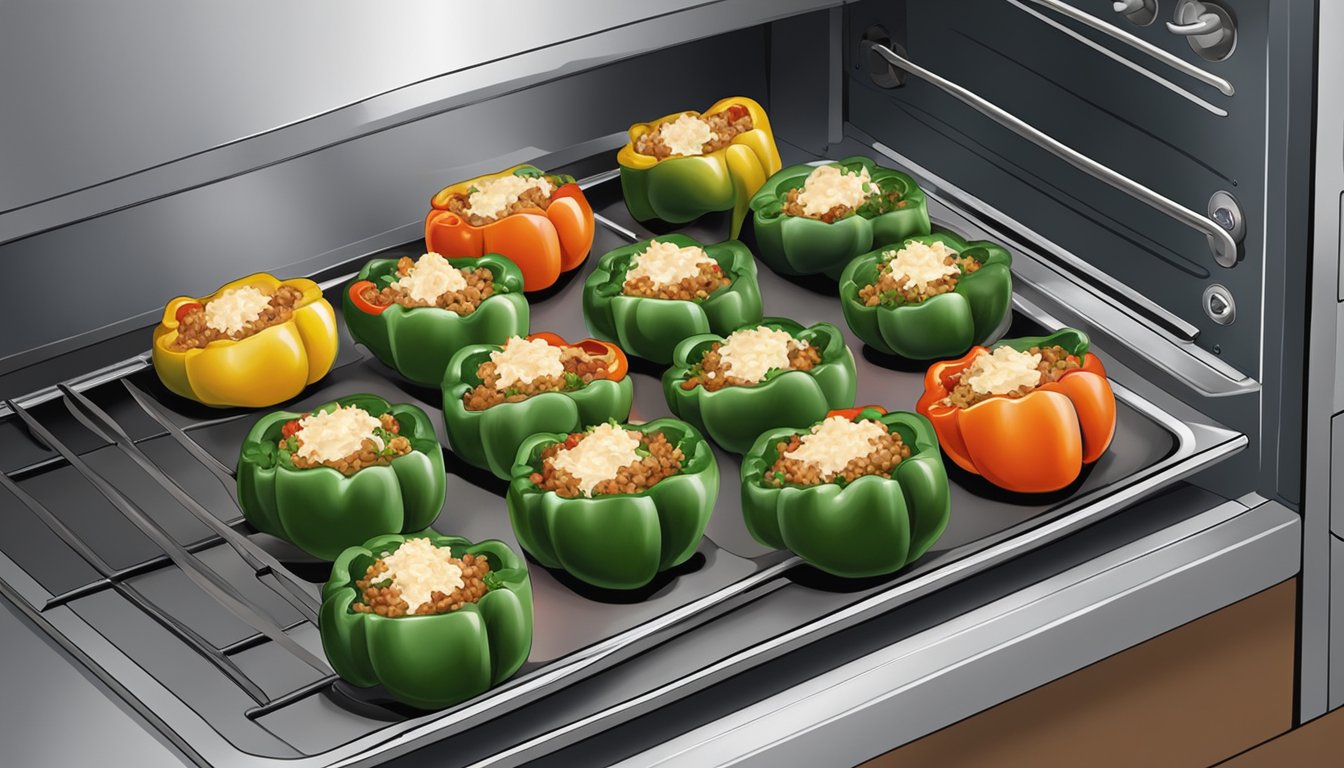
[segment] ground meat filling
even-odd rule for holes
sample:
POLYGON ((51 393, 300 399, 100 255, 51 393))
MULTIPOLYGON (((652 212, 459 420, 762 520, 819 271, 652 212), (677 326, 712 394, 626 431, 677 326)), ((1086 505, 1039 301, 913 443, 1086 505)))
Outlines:
POLYGON ((359 449, 339 458, 315 460, 300 454, 303 442, 302 418, 291 420, 283 426, 278 446, 281 451, 288 453, 294 466, 300 469, 320 467, 329 467, 349 476, 367 467, 389 465, 393 459, 411 452, 412 446, 407 438, 399 435, 400 426, 393 414, 385 413, 378 417, 379 425, 370 436, 363 439, 359 449))
MULTIPOLYGON (((700 386, 709 391, 716 391, 728 386, 750 386, 760 382, 761 378, 749 377, 745 378, 734 374, 731 363, 725 360, 723 352, 724 342, 714 342, 699 362, 692 367, 686 379, 680 385, 683 390, 690 390, 700 386)), ((788 343, 787 356, 787 370, 809 371, 821 362, 821 351, 814 346, 804 341, 793 339, 788 343)))
POLYGON ((367 569, 364 578, 356 581, 359 597, 350 607, 357 613, 369 613, 391 618, 413 615, 417 616, 443 614, 457 611, 467 604, 478 602, 489 590, 484 577, 491 571, 487 556, 468 553, 461 558, 449 558, 448 562, 460 569, 463 585, 446 593, 435 589, 427 601, 413 607, 408 605, 395 581, 384 576, 389 567, 381 557, 367 569))
POLYGON ((973 368, 968 368, 958 376, 954 385, 949 391, 949 395, 940 402, 944 405, 966 408, 996 396, 1019 398, 1047 383, 1057 381, 1067 372, 1082 367, 1081 359, 1057 345, 1046 347, 1031 347, 1026 354, 1040 357, 1036 367, 1040 375, 1036 384, 1015 387, 1006 392, 986 392, 973 386, 969 381, 973 373, 973 368))
POLYGON ((467 411, 480 411, 501 403, 521 402, 529 397, 546 392, 565 392, 578 390, 595 380, 607 378, 609 360, 591 355, 579 347, 563 347, 560 358, 564 374, 557 376, 541 376, 525 383, 521 381, 501 382, 494 362, 488 360, 477 367, 477 376, 481 383, 464 394, 463 401, 467 411))
POLYGON ((268 302, 252 320, 236 331, 231 332, 208 325, 206 307, 210 302, 190 305, 179 319, 178 333, 171 346, 178 351, 202 348, 216 340, 240 340, 251 336, 271 326, 281 324, 289 320, 304 294, 299 289, 286 285, 280 285, 270 297, 268 302))
MULTIPOLYGON (((944 247, 936 251, 941 258, 939 263, 948 268, 949 274, 940 275, 928 280, 917 280, 907 274, 896 272, 896 259, 886 258, 878 264, 875 280, 859 288, 858 298, 865 306, 898 306, 910 303, 920 303, 934 296, 954 291, 960 278, 980 270, 983 264, 975 258, 959 254, 944 247)), ((894 254, 889 251, 882 255, 886 257, 894 254)))
POLYGON ((627 296, 658 299, 695 301, 707 299, 712 293, 731 284, 731 279, 724 275, 719 264, 700 264, 695 274, 670 285, 656 285, 650 277, 641 277, 623 284, 623 293, 627 296))
POLYGON ((555 443, 544 449, 541 455, 542 471, 531 474, 530 479, 540 490, 553 492, 564 498, 621 494, 634 494, 646 491, 663 479, 680 473, 685 457, 681 449, 674 445, 661 433, 646 435, 634 430, 623 430, 628 437, 639 442, 631 457, 634 461, 616 468, 611 476, 596 482, 585 495, 580 479, 564 469, 556 466, 557 459, 563 452, 575 449, 591 432, 569 434, 565 441, 555 443))
MULTIPOLYGON (((458 291, 445 291, 432 301, 415 298, 406 287, 390 285, 379 290, 376 286, 371 285, 364 288, 360 295, 363 300, 375 306, 386 307, 395 303, 407 308, 428 307, 439 307, 463 316, 472 314, 483 301, 494 294, 494 276, 490 270, 483 268, 469 268, 460 270, 467 286, 458 291)), ((401 257, 396 264, 396 276, 404 278, 410 273, 416 262, 408 257, 401 257)))
POLYGON ((873 421, 868 422, 881 430, 881 434, 868 441, 869 449, 866 454, 852 458, 842 469, 823 471, 823 467, 816 462, 799 460, 795 455, 803 445, 804 435, 794 435, 787 441, 776 443, 777 458, 763 477, 765 485, 772 487, 787 485, 808 486, 829 483, 848 484, 863 476, 873 475, 890 477, 900 463, 911 456, 911 450, 898 433, 890 430, 882 422, 873 421))
POLYGON ((674 120, 668 121, 639 137, 633 146, 637 153, 655 157, 659 161, 676 156, 699 155, 709 154, 729 146, 735 137, 754 128, 754 122, 746 106, 732 105, 724 110, 713 114, 697 116, 686 113, 674 120), (664 132, 684 128, 690 120, 700 121, 708 126, 708 136, 699 146, 698 152, 691 147, 670 146, 664 132), (674 149, 690 150, 680 152, 674 149))
POLYGON ((470 191, 466 194, 458 193, 449 197, 445 204, 446 209, 456 214, 470 225, 478 227, 497 221, 513 214, 527 212, 545 212, 553 200, 556 192, 568 180, 553 176, 544 177, 550 182, 551 190, 549 194, 538 188, 528 188, 508 203, 504 209, 491 216, 482 216, 471 212, 470 191))
POLYGON ((731 284, 731 279, 723 274, 721 266, 698 246, 679 247, 676 243, 653 241, 645 250, 632 258, 622 286, 624 296, 669 300, 701 301, 708 298, 712 293, 731 284))

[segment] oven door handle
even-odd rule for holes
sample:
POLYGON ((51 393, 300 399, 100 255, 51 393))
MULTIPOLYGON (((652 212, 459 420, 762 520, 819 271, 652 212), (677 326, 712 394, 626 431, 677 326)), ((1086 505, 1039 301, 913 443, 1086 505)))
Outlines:
POLYGON ((1239 256, 1237 242, 1229 231, 1208 217, 1198 213, 1064 144, 977 94, 917 64, 880 43, 868 43, 869 47, 892 66, 938 87, 969 106, 1077 168, 1184 224, 1205 234, 1218 265, 1231 268, 1237 264, 1239 256))

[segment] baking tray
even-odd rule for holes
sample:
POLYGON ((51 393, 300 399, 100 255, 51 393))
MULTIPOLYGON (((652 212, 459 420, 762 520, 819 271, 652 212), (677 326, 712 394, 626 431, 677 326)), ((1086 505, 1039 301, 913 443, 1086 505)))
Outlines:
MULTIPOLYGON (((740 517, 737 457, 715 449, 722 477, 720 495, 704 539, 692 560, 633 594, 597 590, 530 562, 536 603, 534 644, 530 658, 514 679, 454 709, 428 714, 401 708, 376 690, 356 689, 310 668, 218 606, 90 484, 84 473, 10 415, 0 425, 13 433, 0 455, 13 482, 68 525, 74 535, 105 556, 116 572, 109 579, 91 570, 58 535, 19 508, 22 534, 0 542, 0 571, 6 593, 29 604, 40 623, 120 690, 166 734, 210 760, 230 752, 319 764, 358 754, 391 738, 428 738, 493 718, 710 620, 735 606, 790 583, 833 594, 837 616, 858 605, 874 609, 911 586, 961 578, 990 565, 992 553, 1077 511, 1125 498, 1125 489, 1159 478, 1195 449, 1188 428, 1117 385, 1118 419, 1114 445, 1072 486, 1049 496, 1013 496, 951 466, 952 512, 948 530, 930 552, 906 570, 884 578, 854 581, 833 578, 752 540, 740 517), (127 601, 126 583, 188 625, 261 687, 265 703, 249 700, 216 669, 127 601)), ((313 623, 250 572, 240 557, 167 490, 167 478, 218 520, 247 537, 247 544, 315 594, 328 569, 279 540, 249 530, 233 502, 230 472, 243 437, 259 413, 208 409, 168 394, 143 357, 78 381, 76 388, 106 412, 153 464, 158 473, 136 468, 103 425, 81 423, 70 393, 47 393, 24 399, 21 406, 89 469, 107 478, 183 547, 236 585, 242 595, 303 646, 321 653, 313 623)), ((923 366, 902 365, 864 349, 843 324, 833 284, 823 279, 786 279, 762 267, 758 274, 767 315, 788 316, 804 324, 827 320, 844 329, 859 370, 858 403, 910 411, 922 389, 923 366)), ((579 303, 583 282, 602 252, 657 234, 629 219, 614 173, 603 173, 585 184, 600 223, 592 255, 582 268, 532 300, 532 326, 572 339, 586 336, 579 303)), ((422 407, 431 415, 443 443, 439 391, 409 384, 351 342, 341 323, 342 351, 331 374, 283 408, 301 409, 345 394, 367 392, 422 407)), ((446 454, 448 500, 434 527, 445 533, 515 542, 502 497, 507 484, 446 454)), ((669 415, 658 379, 661 371, 633 360, 634 421, 669 415)), ((1018 296, 1007 335, 1035 335, 1054 326, 1045 314, 1018 296)), ((678 230, 708 243, 723 239, 725 217, 710 217, 678 230)), ((327 273, 327 294, 332 303, 361 261, 327 273)), ((367 257, 417 256, 423 244, 415 242, 367 257)))

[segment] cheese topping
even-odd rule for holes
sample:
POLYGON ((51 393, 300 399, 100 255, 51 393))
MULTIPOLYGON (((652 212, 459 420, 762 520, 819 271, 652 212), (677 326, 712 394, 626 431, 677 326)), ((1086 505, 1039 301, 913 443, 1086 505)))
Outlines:
POLYGON ((520 198, 523 193, 530 189, 539 189, 545 197, 549 197, 554 189, 550 181, 543 176, 525 177, 510 174, 496 179, 479 182, 475 185, 476 191, 469 193, 466 214, 488 218, 497 217, 520 198))
POLYGON ((446 293, 459 291, 465 288, 467 283, 461 271, 455 268, 443 257, 436 253, 427 253, 418 258, 408 274, 391 283, 391 287, 406 290, 412 299, 433 303, 440 296, 446 293))
MULTIPOLYGON (((945 260, 950 257, 955 258, 957 253, 947 248, 942 241, 934 241, 931 245, 916 241, 909 241, 894 256, 889 263, 894 277, 906 277, 920 293, 926 292, 929 283, 942 278, 961 274, 956 264, 946 264, 945 260)), ((890 250, 882 255, 887 256, 893 255, 890 250)))
POLYGON ((427 538, 413 538, 407 540, 393 553, 382 553, 381 558, 387 567, 384 578, 391 579, 408 605, 407 615, 413 615, 420 606, 431 601, 432 593, 437 591, 447 596, 464 585, 460 566, 449 561, 451 551, 449 546, 437 547, 427 538))
POLYGON ((374 433, 374 429, 381 426, 380 421, 362 409, 354 406, 344 408, 337 406, 334 410, 326 412, 314 412, 300 419, 297 435, 300 444, 297 455, 314 462, 332 461, 345 457, 360 450, 365 439, 373 439, 381 451, 384 442, 374 433))
POLYGON ((269 304, 270 297, 251 285, 227 290, 218 297, 205 303, 204 310, 206 324, 212 329, 232 335, 239 333, 250 323, 257 319, 269 304))
POLYGON ((655 286, 678 285, 682 280, 697 275, 701 265, 716 263, 698 246, 679 247, 676 243, 653 241, 647 249, 633 258, 630 267, 626 273, 626 282, 631 282, 643 277, 648 277, 655 286))
POLYGON ((1037 386, 1041 380, 1041 373, 1037 367, 1041 361, 1041 355, 1023 352, 1007 347, 998 347, 991 353, 982 352, 974 360, 963 376, 963 381, 977 392, 996 395, 1007 394, 1019 388, 1029 388, 1037 386))
POLYGON ((786 369, 790 367, 789 354, 790 343, 796 341, 798 346, 805 347, 807 342, 796 340, 785 331, 764 327, 736 331, 728 336, 718 350, 723 362, 729 366, 731 375, 750 383, 760 382, 771 369, 786 369))
POLYGON ((490 353, 490 360, 495 363, 499 386, 508 386, 514 384, 527 384, 541 377, 563 377, 562 348, 548 343, 542 339, 526 340, 517 336, 511 336, 500 350, 490 353))
POLYGON ((841 472, 852 460, 866 456, 872 451, 875 442, 885 434, 881 425, 871 420, 853 421, 841 416, 833 416, 812 427, 811 433, 800 438, 801 444, 786 456, 816 466, 823 477, 841 472))
POLYGON ((615 478, 621 468, 632 465, 641 459, 636 451, 641 442, 628 434, 626 430, 618 425, 607 423, 596 427, 581 439, 574 447, 558 451, 552 460, 555 469, 565 471, 577 481, 580 492, 585 496, 591 496, 593 488, 601 483, 615 478))
POLYGON ((824 165, 816 167, 808 176, 796 200, 808 216, 820 216, 836 206, 857 208, 874 190, 867 167, 862 167, 858 173, 849 173, 838 166, 824 165))
POLYGON ((691 114, 682 114, 675 120, 663 123, 659 128, 659 136, 673 155, 695 156, 703 154, 703 145, 712 139, 713 133, 708 123, 699 117, 691 114))

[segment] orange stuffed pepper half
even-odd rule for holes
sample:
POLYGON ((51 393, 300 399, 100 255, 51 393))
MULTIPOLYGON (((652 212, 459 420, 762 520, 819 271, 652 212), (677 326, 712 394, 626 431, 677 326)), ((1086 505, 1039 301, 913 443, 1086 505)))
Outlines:
POLYGON ((524 276, 524 291, 533 292, 552 286, 562 274, 578 268, 590 253, 595 233, 593 210, 573 177, 546 173, 531 165, 519 165, 498 173, 479 177, 448 186, 433 196, 425 227, 426 249, 448 258, 481 256, 496 252, 517 264, 524 276))
POLYGON ((992 348, 978 346, 959 359, 935 363, 926 374, 924 393, 917 405, 917 411, 931 420, 944 453, 966 471, 980 475, 995 485, 1014 492, 1039 493, 1064 489, 1078 478, 1083 467, 1098 460, 1111 443, 1116 427, 1116 402, 1101 361, 1089 351, 1089 338, 1079 330, 1066 328, 1044 337, 1027 337, 1001 341, 992 348))

